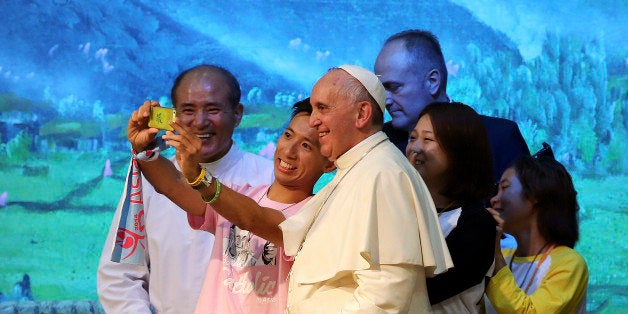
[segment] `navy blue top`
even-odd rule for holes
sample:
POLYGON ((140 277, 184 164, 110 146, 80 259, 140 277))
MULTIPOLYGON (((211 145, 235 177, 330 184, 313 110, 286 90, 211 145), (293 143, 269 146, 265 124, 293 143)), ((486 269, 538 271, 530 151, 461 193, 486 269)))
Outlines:
POLYGON ((493 217, 485 208, 480 201, 464 204, 456 226, 445 239, 453 262, 455 266, 446 272, 426 280, 429 299, 432 305, 439 303, 456 295, 480 283, 485 277, 494 260, 496 228, 496 223, 493 217))

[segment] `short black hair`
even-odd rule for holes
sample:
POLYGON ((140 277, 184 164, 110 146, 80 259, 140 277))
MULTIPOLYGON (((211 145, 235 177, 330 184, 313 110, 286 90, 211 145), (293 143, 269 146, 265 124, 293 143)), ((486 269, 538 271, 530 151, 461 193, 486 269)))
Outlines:
POLYGON ((291 118, 293 118, 300 113, 305 112, 309 114, 307 115, 311 115, 312 111, 312 106, 310 102, 310 98, 308 97, 293 104, 292 109, 292 113, 291 118))
POLYGON ((171 100, 174 106, 175 105, 176 91, 179 86, 184 78, 189 74, 197 72, 202 72, 221 75, 225 80, 229 88, 229 102, 233 109, 240 103, 241 97, 241 91, 239 83, 235 77, 231 72, 224 68, 217 65, 201 64, 185 70, 178 75, 174 81, 171 91, 171 100))
POLYGON ((523 156, 515 161, 513 167, 522 186, 523 196, 534 204, 534 208, 538 211, 538 227, 541 234, 548 242, 573 248, 579 238, 579 231, 578 216, 579 206, 577 200, 577 194, 571 176, 564 166, 553 158, 543 156, 536 158, 529 156, 523 156))

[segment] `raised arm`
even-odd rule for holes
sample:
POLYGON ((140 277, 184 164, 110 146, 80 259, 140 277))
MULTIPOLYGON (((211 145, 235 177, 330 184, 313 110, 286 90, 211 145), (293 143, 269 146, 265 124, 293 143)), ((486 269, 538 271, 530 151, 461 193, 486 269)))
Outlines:
MULTIPOLYGON (((188 175, 189 181, 182 175, 170 161, 162 156, 153 161, 139 161, 140 167, 144 176, 155 188, 159 192, 165 195, 176 204, 190 214, 203 217, 207 208, 212 209, 241 228, 249 231, 278 245, 283 245, 282 233, 278 226, 285 218, 281 212, 270 208, 261 207, 253 200, 236 192, 221 184, 220 194, 209 208, 201 196, 210 201, 217 193, 218 181, 215 177, 210 185, 198 191, 193 189, 188 183, 194 181, 201 172, 199 153, 203 142, 184 126, 176 122, 171 124, 178 134, 168 131, 164 137, 166 144, 176 148, 176 158, 183 172, 188 175)), ((147 101, 133 113, 129 121, 127 135, 130 142, 135 151, 142 151, 153 142, 158 129, 148 127, 148 123, 151 107, 160 105, 155 101, 147 101)))
MULTIPOLYGON (((185 185, 186 194, 190 191, 196 194, 196 198, 200 199, 204 208, 206 203, 212 203, 208 207, 243 229, 247 230, 278 245, 283 245, 282 233, 278 226, 286 218, 281 211, 270 208, 260 206, 252 199, 243 195, 220 183, 220 192, 218 188, 219 182, 217 178, 212 178, 210 173, 205 177, 212 182, 196 191, 187 183, 197 181, 201 172, 199 154, 202 141, 185 127, 177 122, 171 124, 177 133, 168 132, 163 137, 167 144, 176 148, 176 155, 177 161, 182 170, 184 176, 180 176, 179 181, 185 185)), ((175 188, 164 187, 164 193, 170 198, 169 193, 184 193, 183 188, 176 188, 178 191, 170 191, 175 188)), ((194 215, 203 215, 197 211, 185 210, 194 215)), ((147 176, 148 181, 152 179, 147 176)), ((176 199, 172 199, 178 204, 176 199)))
MULTIPOLYGON (((160 155, 156 160, 148 161, 137 160, 143 175, 154 187, 156 191, 165 195, 176 204, 187 212, 194 215, 204 215, 205 211, 205 205, 200 196, 196 191, 189 187, 185 179, 176 168, 172 162, 160 155)), ((138 152, 146 150, 154 141, 155 136, 160 129, 148 127, 148 122, 151 108, 159 105, 158 101, 145 101, 143 105, 133 112, 127 126, 127 137, 134 151, 138 152)))

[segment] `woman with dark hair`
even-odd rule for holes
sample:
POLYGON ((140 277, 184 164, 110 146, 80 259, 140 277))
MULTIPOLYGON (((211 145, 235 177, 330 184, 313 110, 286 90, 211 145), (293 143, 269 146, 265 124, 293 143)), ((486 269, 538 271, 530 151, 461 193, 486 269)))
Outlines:
POLYGON ((436 102, 429 105, 420 114, 418 122, 411 134, 406 149, 407 158, 420 173, 428 188, 437 209, 441 226, 455 267, 435 277, 427 279, 427 289, 433 312, 466 313, 478 313, 484 290, 484 280, 494 261, 495 222, 483 204, 493 194, 492 158, 486 130, 481 117, 470 107, 461 103, 436 102))
POLYGON ((513 166, 507 169, 500 180, 498 194, 491 199, 492 209, 489 209, 502 230, 511 234, 517 239, 517 249, 500 249, 498 241, 495 246, 495 267, 493 276, 488 284, 486 293, 491 304, 487 308, 488 312, 509 313, 584 313, 586 308, 586 292, 588 281, 588 270, 585 260, 573 249, 579 237, 577 213, 579 209, 576 197, 577 193, 574 187, 571 177, 563 165, 552 158, 542 157, 536 158, 527 156, 518 159, 513 166))

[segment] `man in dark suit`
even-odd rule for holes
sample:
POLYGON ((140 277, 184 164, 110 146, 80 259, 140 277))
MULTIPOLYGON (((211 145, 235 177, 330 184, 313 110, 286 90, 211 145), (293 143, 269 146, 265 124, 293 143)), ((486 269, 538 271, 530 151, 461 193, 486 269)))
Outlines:
MULTIPOLYGON (((412 131, 418 120, 418 116, 427 104, 437 101, 451 101, 446 93, 447 79, 447 69, 438 39, 431 32, 419 30, 407 30, 393 35, 387 39, 378 56, 375 63, 375 72, 380 78, 387 92, 386 106, 393 120, 384 124, 383 130, 397 147, 404 153, 408 140, 408 134, 412 131)), ((482 116, 486 127, 492 152, 493 162, 493 175, 495 180, 499 180, 503 172, 518 156, 531 154, 515 122, 506 119, 482 116)))

